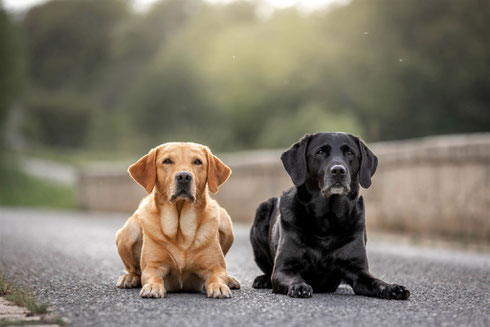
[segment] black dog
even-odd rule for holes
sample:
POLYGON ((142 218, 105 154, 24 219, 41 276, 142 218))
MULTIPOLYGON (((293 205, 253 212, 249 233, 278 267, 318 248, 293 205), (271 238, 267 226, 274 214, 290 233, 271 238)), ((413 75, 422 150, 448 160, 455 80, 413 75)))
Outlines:
POLYGON ((393 284, 388 284, 372 276, 369 272, 365 246, 366 238, 363 197, 359 197, 359 184, 366 189, 371 185, 371 178, 377 168, 377 158, 358 137, 343 133, 320 133, 312 135, 307 135, 281 155, 281 159, 295 186, 287 191, 279 198, 272 198, 258 206, 250 235, 256 263, 265 274, 255 277, 253 288, 272 288, 273 292, 286 294, 292 297, 311 297, 313 292, 335 292, 342 280, 350 284, 356 294, 389 299, 407 299, 410 293, 405 287, 393 284))

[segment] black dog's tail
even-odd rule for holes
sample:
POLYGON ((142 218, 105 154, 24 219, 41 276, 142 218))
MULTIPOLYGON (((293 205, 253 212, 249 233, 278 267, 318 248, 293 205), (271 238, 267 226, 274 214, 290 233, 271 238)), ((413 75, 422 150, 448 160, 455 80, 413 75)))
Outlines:
POLYGON ((272 275, 273 263, 273 258, 270 251, 269 240, 269 233, 272 216, 278 200, 277 198, 271 198, 260 204, 256 210, 255 218, 250 233, 250 239, 252 246, 255 260, 260 269, 268 276, 272 275))

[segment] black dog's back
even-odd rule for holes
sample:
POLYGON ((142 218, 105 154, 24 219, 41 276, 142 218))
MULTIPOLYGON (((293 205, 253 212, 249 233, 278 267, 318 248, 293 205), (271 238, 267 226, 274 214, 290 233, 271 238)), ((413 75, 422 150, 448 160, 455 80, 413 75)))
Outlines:
POLYGON ((250 240, 252 244, 255 260, 260 269, 266 274, 258 277, 254 282, 254 288, 270 288, 270 277, 272 273, 273 265, 273 257, 270 250, 269 234, 272 221, 274 217, 274 212, 277 205, 278 198, 271 198, 260 204, 256 210, 255 218, 250 233, 250 240))

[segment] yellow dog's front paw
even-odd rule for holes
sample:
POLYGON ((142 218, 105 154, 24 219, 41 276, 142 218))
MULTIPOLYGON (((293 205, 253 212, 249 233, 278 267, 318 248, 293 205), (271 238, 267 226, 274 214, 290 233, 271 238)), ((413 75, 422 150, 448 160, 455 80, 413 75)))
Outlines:
POLYGON ((148 283, 143 286, 141 291, 140 292, 140 297, 145 298, 161 298, 165 297, 166 293, 166 291, 163 284, 155 283, 148 283))
POLYGON ((231 296, 231 292, 230 288, 226 285, 224 284, 215 283, 207 285, 206 289, 207 297, 212 298, 230 298, 231 296))

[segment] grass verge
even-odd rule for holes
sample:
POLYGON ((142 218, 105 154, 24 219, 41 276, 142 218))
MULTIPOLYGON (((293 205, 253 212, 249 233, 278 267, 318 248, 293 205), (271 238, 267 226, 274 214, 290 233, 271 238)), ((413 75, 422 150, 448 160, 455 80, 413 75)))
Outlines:
POLYGON ((24 174, 15 168, 15 163, 2 161, 0 164, 0 206, 23 206, 40 207, 63 208, 76 208, 76 202, 75 191, 73 187, 52 183, 33 177, 24 174))
POLYGON ((31 312, 35 314, 44 314, 48 312, 49 304, 44 302, 37 301, 34 295, 21 289, 11 282, 7 281, 7 280, 3 274, 0 278, 0 296, 4 297, 4 298, 18 306, 25 307, 31 312))

